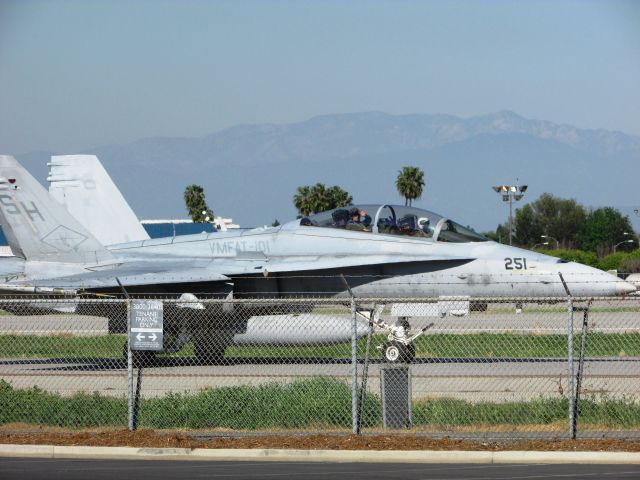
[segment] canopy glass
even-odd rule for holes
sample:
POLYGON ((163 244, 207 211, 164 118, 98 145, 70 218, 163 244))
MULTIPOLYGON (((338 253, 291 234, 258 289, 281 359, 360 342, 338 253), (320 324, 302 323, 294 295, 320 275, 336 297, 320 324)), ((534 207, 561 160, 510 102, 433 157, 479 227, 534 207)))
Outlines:
POLYGON ((334 209, 302 218, 300 222, 300 226, 330 228, 336 228, 387 235, 401 235, 424 239, 428 241, 463 243, 488 241, 488 239, 472 230, 433 212, 418 208, 412 207, 384 204, 386 205, 356 205, 334 209))

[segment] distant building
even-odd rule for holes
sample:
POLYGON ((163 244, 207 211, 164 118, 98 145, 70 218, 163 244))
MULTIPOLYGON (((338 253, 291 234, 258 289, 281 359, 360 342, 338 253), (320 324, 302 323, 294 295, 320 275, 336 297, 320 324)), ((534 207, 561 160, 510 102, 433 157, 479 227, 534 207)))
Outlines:
POLYGON ((232 218, 214 217, 214 223, 195 223, 189 219, 157 219, 141 220, 141 223, 151 238, 156 238, 170 236, 195 234, 204 232, 223 231, 230 229, 237 229, 241 227, 233 222, 232 218))
POLYGON ((212 223, 195 223, 190 220, 176 219, 178 220, 164 219, 153 220, 143 220, 140 222, 151 238, 173 237, 173 236, 197 234, 205 232, 209 233, 217 230, 212 223))

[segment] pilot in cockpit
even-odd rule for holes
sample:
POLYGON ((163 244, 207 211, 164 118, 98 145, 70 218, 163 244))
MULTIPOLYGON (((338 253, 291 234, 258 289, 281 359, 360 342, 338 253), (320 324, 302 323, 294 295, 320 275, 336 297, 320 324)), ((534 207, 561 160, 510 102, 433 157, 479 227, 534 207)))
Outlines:
POLYGON ((346 226, 347 230, 361 231, 365 231, 369 232, 371 231, 369 227, 371 222, 371 217, 367 215, 365 211, 354 207, 349 210, 349 216, 350 218, 346 226))
POLYGON ((332 227, 337 228, 345 228, 349 220, 349 211, 345 209, 337 209, 331 213, 332 219, 332 227))
POLYGON ((422 236, 430 238, 433 236, 433 228, 431 227, 429 218, 425 217, 420 217, 418 220, 418 226, 420 230, 423 234, 422 236))
POLYGON ((398 223, 400 230, 400 234, 409 236, 422 237, 427 237, 431 236, 429 230, 429 221, 427 217, 422 217, 419 219, 414 215, 409 214, 400 219, 398 223))

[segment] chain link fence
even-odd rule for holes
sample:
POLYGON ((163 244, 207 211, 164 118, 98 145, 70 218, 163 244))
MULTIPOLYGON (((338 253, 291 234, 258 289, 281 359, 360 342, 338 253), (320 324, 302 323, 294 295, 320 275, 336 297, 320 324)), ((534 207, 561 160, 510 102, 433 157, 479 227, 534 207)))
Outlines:
POLYGON ((170 429, 213 432, 391 432, 481 438, 640 436, 640 298, 492 299, 442 297, 417 299, 371 298, 322 299, 313 297, 263 300, 201 299, 184 295, 180 298, 153 297, 161 307, 161 328, 129 319, 140 299, 0 297, 0 423, 61 426, 70 428, 115 427, 170 429), (158 345, 162 351, 129 349, 158 345))

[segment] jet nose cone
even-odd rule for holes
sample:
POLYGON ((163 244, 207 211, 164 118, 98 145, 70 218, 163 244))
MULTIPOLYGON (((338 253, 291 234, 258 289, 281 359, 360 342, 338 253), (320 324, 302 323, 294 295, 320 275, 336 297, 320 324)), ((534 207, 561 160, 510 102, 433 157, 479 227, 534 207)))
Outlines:
POLYGON ((625 281, 619 281, 617 282, 616 283, 616 294, 619 295, 628 295, 637 291, 637 287, 632 284, 625 281))

